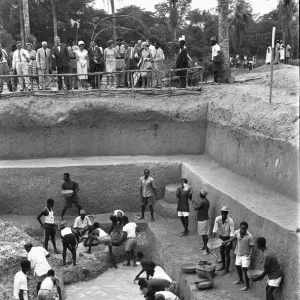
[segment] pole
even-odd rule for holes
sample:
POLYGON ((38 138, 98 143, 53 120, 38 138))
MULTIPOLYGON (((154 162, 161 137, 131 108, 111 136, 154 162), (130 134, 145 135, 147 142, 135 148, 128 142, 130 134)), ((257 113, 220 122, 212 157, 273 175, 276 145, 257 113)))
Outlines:
POLYGON ((21 0, 19 0, 19 7, 20 23, 20 31, 22 47, 24 48, 25 46, 25 38, 24 23, 23 6, 23 1, 21 0))
POLYGON ((271 73, 270 86, 270 90, 269 103, 273 102, 272 101, 272 93, 273 77, 273 72, 274 60, 273 53, 274 55, 274 50, 275 34, 276 29, 277 28, 273 27, 272 32, 272 41, 271 58, 271 73))

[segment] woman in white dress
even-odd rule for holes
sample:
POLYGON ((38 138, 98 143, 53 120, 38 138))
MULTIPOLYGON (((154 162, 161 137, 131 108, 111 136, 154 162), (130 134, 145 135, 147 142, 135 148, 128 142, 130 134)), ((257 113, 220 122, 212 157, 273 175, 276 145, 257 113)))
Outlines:
MULTIPOLYGON (((108 46, 104 51, 104 58, 106 70, 106 72, 110 73, 111 72, 115 72, 116 70, 116 62, 117 50, 115 49, 113 40, 109 40, 107 44, 108 46)), ((110 79, 111 77, 111 86, 113 86, 114 80, 114 74, 107 74, 107 85, 109 85, 110 79)))
POLYGON ((77 69, 78 79, 79 79, 81 83, 83 88, 87 89, 87 75, 79 75, 82 74, 87 74, 88 52, 88 51, 84 49, 84 44, 83 40, 78 42, 79 50, 76 51, 77 69))
POLYGON ((271 63, 272 51, 271 47, 269 44, 266 51, 266 64, 270 64, 271 63))

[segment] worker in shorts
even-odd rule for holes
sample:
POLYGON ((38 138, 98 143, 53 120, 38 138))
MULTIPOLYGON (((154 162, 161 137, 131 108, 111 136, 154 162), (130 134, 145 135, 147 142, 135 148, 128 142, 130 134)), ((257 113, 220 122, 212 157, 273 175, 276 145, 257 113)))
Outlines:
POLYGON ((55 278, 55 271, 52 269, 50 269, 47 273, 47 277, 45 278, 41 284, 41 287, 38 293, 38 295, 37 300, 46 300, 50 298, 48 298, 51 294, 53 289, 55 285, 56 286, 59 297, 59 300, 62 300, 61 289, 60 285, 59 280, 56 276, 55 278))
POLYGON ((125 243, 125 248, 127 260, 127 263, 123 265, 126 266, 130 266, 130 261, 132 258, 133 264, 133 266, 136 266, 136 257, 135 252, 137 245, 136 237, 136 233, 139 232, 138 227, 137 229, 137 224, 133 222, 129 222, 128 218, 127 216, 123 216, 122 221, 123 219, 123 231, 126 232, 127 236, 125 243))
POLYGON ((240 222, 240 229, 235 231, 233 237, 226 241, 221 242, 223 246, 230 243, 236 241, 236 246, 235 250, 236 258, 235 264, 239 278, 239 280, 235 281, 234 284, 245 284, 247 285, 239 290, 244 291, 248 291, 250 287, 249 282, 249 278, 247 273, 250 266, 254 248, 253 236, 249 233, 248 228, 248 222, 240 222), (243 277, 243 273, 245 278, 245 283, 243 277))
POLYGON ((109 234, 111 234, 114 229, 115 227, 116 229, 116 231, 120 232, 123 223, 122 222, 122 218, 124 214, 125 213, 121 210, 115 210, 111 216, 110 215, 110 219, 112 222, 111 228, 109 234))
POLYGON ((88 236, 89 237, 85 240, 84 245, 86 247, 88 247, 87 254, 91 254, 91 247, 93 246, 93 242, 96 241, 98 245, 99 244, 103 244, 108 246, 110 256, 114 267, 117 268, 115 257, 114 257, 112 249, 112 241, 110 237, 105 231, 101 229, 99 223, 97 222, 96 221, 93 225, 93 229, 88 236))
POLYGON ((51 239, 54 250, 56 254, 60 254, 61 253, 57 250, 55 238, 56 232, 56 226, 54 222, 54 214, 53 210, 54 204, 54 200, 52 199, 48 199, 47 201, 47 205, 43 210, 37 217, 37 219, 40 224, 44 229, 44 247, 48 252, 48 242, 50 237, 51 239), (44 218, 44 223, 42 223, 41 219, 42 215, 44 218))
POLYGON ((178 235, 180 236, 187 236, 189 232, 188 225, 189 227, 189 200, 191 200, 193 191, 192 187, 191 187, 187 185, 188 181, 186 178, 182 178, 181 181, 181 186, 177 188, 176 192, 176 196, 178 200, 177 210, 178 212, 178 216, 183 224, 184 230, 183 232, 178 235))
POLYGON ((73 261, 73 266, 76 266, 76 249, 78 244, 76 239, 75 234, 72 229, 72 228, 67 225, 68 224, 64 222, 60 224, 60 234, 62 239, 63 249, 62 258, 63 256, 63 263, 64 267, 66 265, 66 261, 67 249, 71 252, 73 261))
POLYGON ((258 281, 262 280, 267 274, 268 278, 266 290, 266 300, 274 300, 274 298, 273 294, 275 289, 279 287, 283 277, 283 272, 278 262, 278 260, 274 252, 266 247, 266 239, 263 237, 258 237, 256 243, 257 241, 257 248, 261 251, 263 252, 263 261, 264 269, 262 274, 258 277, 253 279, 253 281, 258 281))
POLYGON ((153 178, 149 176, 151 174, 150 173, 149 169, 145 169, 144 172, 144 176, 140 178, 140 197, 141 207, 142 213, 140 218, 138 219, 144 219, 145 209, 146 206, 149 205, 149 207, 151 215, 151 221, 154 221, 154 212, 153 208, 156 197, 156 190, 155 183, 153 178))
POLYGON ((192 200, 193 205, 195 210, 197 211, 198 229, 198 234, 202 236, 203 242, 203 246, 201 250, 205 250, 203 254, 204 255, 208 255, 209 253, 209 249, 207 245, 208 241, 209 229, 209 218, 208 213, 210 205, 210 203, 207 198, 207 196, 208 192, 203 187, 200 192, 200 201, 195 202, 197 201, 192 200))
MULTIPOLYGON (((215 238, 217 234, 219 234, 219 238, 223 241, 229 240, 229 239, 233 237, 234 233, 234 223, 232 219, 228 216, 229 212, 229 208, 227 206, 223 206, 221 209, 221 216, 217 216, 215 219, 212 238, 215 238)), ((220 247, 220 251, 222 262, 222 267, 221 267, 216 271, 224 271, 224 275, 228 273, 229 273, 230 261, 230 252, 232 248, 232 243, 228 243, 230 244, 223 245, 220 247)))
POLYGON ((65 204, 61 214, 62 221, 65 213, 66 213, 67 209, 72 207, 72 203, 73 204, 77 207, 78 211, 78 215, 80 215, 81 206, 80 204, 78 195, 79 189, 78 183, 76 181, 72 181, 70 178, 70 174, 68 173, 64 173, 63 176, 64 183, 62 185, 62 190, 71 190, 74 192, 73 193, 70 197, 66 197, 65 200, 65 204))

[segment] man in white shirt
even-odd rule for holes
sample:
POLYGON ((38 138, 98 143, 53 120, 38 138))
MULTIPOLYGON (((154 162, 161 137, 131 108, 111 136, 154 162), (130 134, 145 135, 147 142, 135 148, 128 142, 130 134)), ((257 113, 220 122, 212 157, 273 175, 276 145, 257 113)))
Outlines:
MULTIPOLYGON (((21 42, 17 42, 17 49, 13 54, 13 56, 12 69, 16 71, 17 75, 28 75, 28 63, 30 60, 30 56, 27 50, 23 49, 21 46, 21 42)), ((19 84, 24 87, 20 90, 23 91, 28 85, 29 87, 29 77, 24 77, 23 81, 23 77, 19 77, 19 84), (25 86, 24 84, 25 81, 25 86)))
POLYGON ((156 82, 156 87, 162 87, 162 82, 164 66, 164 62, 163 64, 165 58, 163 50, 161 49, 161 45, 158 41, 157 43, 156 41, 155 46, 153 51, 152 49, 153 55, 152 54, 153 60, 153 68, 155 71, 152 75, 156 78, 153 78, 153 81, 156 82))
POLYGON ((34 269, 34 276, 36 277, 37 281, 37 294, 39 290, 42 282, 45 278, 46 278, 48 270, 52 269, 51 268, 50 264, 48 263, 47 258, 51 256, 49 254, 43 247, 39 246, 33 248, 32 243, 28 243, 24 245, 25 250, 28 252, 28 260, 29 260, 31 264, 31 268, 34 269))
POLYGON ((156 190, 155 183, 153 178, 149 176, 150 174, 150 170, 145 168, 144 172, 144 176, 140 178, 140 199, 142 214, 140 218, 138 219, 144 219, 145 209, 146 206, 149 205, 149 207, 151 215, 151 221, 154 221, 154 212, 153 208, 155 199, 154 200, 154 196, 156 199, 156 190))
POLYGON ((84 236, 84 235, 92 226, 92 224, 88 216, 86 216, 86 213, 84 209, 80 210, 80 216, 77 217, 74 222, 74 229, 78 242, 80 238, 80 237, 84 236))
POLYGON ((137 224, 133 222, 129 222, 127 215, 122 217, 123 223, 123 231, 127 233, 127 238, 125 244, 125 248, 127 260, 127 263, 123 265, 126 266, 130 266, 130 261, 132 258, 133 262, 133 266, 136 266, 136 257, 135 252, 137 245, 136 237, 136 233, 139 232, 138 227, 137 229, 137 224))
POLYGON ((29 260, 22 260, 20 264, 21 267, 21 271, 20 271, 15 274, 13 288, 13 299, 16 300, 28 300, 29 298, 28 286, 27 281, 27 274, 30 270, 31 269, 31 265, 29 260))
POLYGON ((167 291, 160 291, 155 293, 155 300, 180 300, 176 295, 171 292, 167 291))
POLYGON ((85 247, 89 247, 87 252, 85 253, 90 254, 91 254, 91 250, 92 246, 96 246, 100 244, 103 244, 108 246, 110 256, 114 267, 117 268, 116 262, 112 250, 112 242, 111 238, 105 231, 101 229, 99 224, 100 223, 96 222, 93 224, 93 228, 90 233, 87 239, 85 240, 84 245, 85 247), (94 241, 96 241, 96 244, 93 244, 94 241))
POLYGON ((220 60, 220 46, 218 45, 215 37, 212 37, 210 40, 212 48, 212 60, 213 64, 214 80, 214 84, 218 84, 219 82, 219 75, 221 67, 220 60))
MULTIPOLYGON (((234 223, 232 219, 228 216, 229 212, 229 208, 227 206, 223 206, 221 209, 221 216, 216 217, 215 219, 212 238, 215 238, 217 233, 219 234, 219 238, 223 241, 229 240, 229 239, 233 237, 234 233, 234 223)), ((230 261, 230 252, 232 248, 232 243, 229 243, 229 244, 221 246, 220 251, 222 262, 222 267, 217 270, 220 271, 224 270, 224 274, 229 273, 230 261)))
POLYGON ((77 241, 75 235, 72 230, 72 228, 67 226, 66 222, 64 222, 60 224, 60 234, 62 239, 63 249, 62 258, 63 256, 63 265, 66 265, 66 257, 67 249, 71 252, 73 260, 73 266, 76 266, 76 253, 77 241))
MULTIPOLYGON (((8 59, 8 55, 6 51, 2 47, 1 42, 0 44, 0 76, 3 75, 7 75, 9 74, 8 59)), ((6 84, 8 82, 8 78, 3 79, 5 78, 0 77, 0 95, 3 91, 3 86, 5 80, 6 84)))

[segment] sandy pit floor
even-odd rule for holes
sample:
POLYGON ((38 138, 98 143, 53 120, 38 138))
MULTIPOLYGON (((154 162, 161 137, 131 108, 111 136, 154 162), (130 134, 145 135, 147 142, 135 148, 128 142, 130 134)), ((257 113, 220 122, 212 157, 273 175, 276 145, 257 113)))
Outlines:
POLYGON ((118 269, 110 269, 95 279, 66 286, 66 299, 79 300, 83 299, 96 300, 102 299, 109 300, 130 300, 134 299, 136 300, 144 298, 137 284, 133 284, 133 280, 140 270, 141 266, 133 267, 126 267, 119 263, 118 269))

